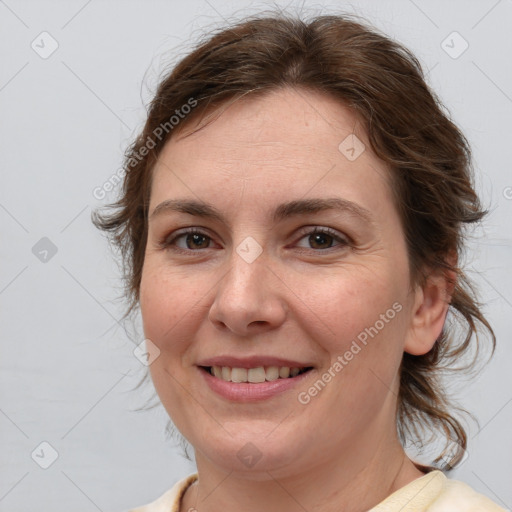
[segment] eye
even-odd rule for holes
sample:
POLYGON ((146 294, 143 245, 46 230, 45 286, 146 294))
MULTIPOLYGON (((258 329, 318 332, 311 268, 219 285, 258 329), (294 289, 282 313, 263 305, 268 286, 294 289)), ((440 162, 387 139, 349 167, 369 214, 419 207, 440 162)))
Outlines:
POLYGON ((303 231, 301 240, 305 239, 309 246, 305 245, 297 244, 298 247, 322 250, 332 249, 338 246, 344 247, 349 245, 349 241, 337 232, 330 228, 322 227, 315 227, 312 229, 307 227, 305 232, 303 231))
POLYGON ((170 237, 165 238, 160 245, 164 248, 171 248, 180 252, 186 252, 195 251, 199 249, 207 249, 212 247, 210 245, 212 241, 211 237, 195 228, 191 228, 180 233, 174 234, 170 237))
MULTIPOLYGON (((331 228, 323 227, 306 227, 301 230, 301 237, 296 246, 302 249, 312 249, 316 252, 339 248, 343 248, 350 245, 350 240, 331 228)), ((164 238, 159 244, 162 248, 184 253, 199 252, 197 251, 214 248, 212 238, 207 234, 195 228, 188 228, 164 238)))

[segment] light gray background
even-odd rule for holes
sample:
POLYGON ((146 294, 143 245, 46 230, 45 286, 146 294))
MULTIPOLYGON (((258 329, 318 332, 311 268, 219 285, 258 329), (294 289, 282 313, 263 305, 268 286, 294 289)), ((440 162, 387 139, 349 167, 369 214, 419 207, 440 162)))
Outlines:
MULTIPOLYGON (((0 394, 0 510, 14 512, 32 510, 120 511, 153 500, 194 468, 163 435, 167 419, 161 408, 146 412, 133 412, 152 393, 151 387, 130 391, 147 369, 133 356, 134 345, 118 322, 123 312, 119 273, 104 238, 91 226, 90 215, 94 208, 116 196, 112 193, 100 202, 92 194, 120 168, 122 152, 144 119, 143 101, 148 101, 165 63, 173 62, 188 49, 191 40, 227 20, 273 6, 266 2, 206 0, 168 1, 29 1, 0 0, 0 130, 1 156, 0 217, 2 242, 0 246, 1 383, 0 394), (58 248, 45 262, 36 257, 31 248, 45 236, 58 248), (38 34, 46 30, 58 43, 58 49, 45 60, 30 47, 34 39, 40 51, 49 51, 52 41, 38 34), (45 440, 58 452, 58 459, 44 470, 30 456, 42 463, 50 461, 51 449, 38 446, 45 440)), ((458 387, 462 403, 474 412, 481 426, 472 428, 468 459, 451 477, 463 480, 507 508, 512 508, 512 380, 510 366, 512 351, 508 321, 512 314, 511 242, 512 188, 510 161, 512 98, 512 0, 485 0, 477 1, 378 0, 354 2, 305 2, 305 12, 324 13, 341 10, 358 13, 415 51, 430 74, 430 81, 468 137, 474 149, 478 188, 491 213, 467 257, 498 338, 496 357, 475 380, 458 387), (470 47, 455 60, 440 45, 454 31, 458 31, 470 47)), ((299 10, 301 2, 275 2, 279 6, 299 10)), ((462 39, 447 43, 460 51, 462 39)))

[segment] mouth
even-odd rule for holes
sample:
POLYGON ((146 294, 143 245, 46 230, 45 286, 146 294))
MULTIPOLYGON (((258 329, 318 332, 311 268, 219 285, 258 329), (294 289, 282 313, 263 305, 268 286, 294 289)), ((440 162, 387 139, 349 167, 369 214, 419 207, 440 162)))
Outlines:
POLYGON ((198 366, 201 370, 218 379, 226 382, 239 383, 260 384, 260 383, 292 379, 297 377, 312 370, 312 366, 300 368, 294 367, 263 366, 252 368, 247 368, 223 366, 198 366))

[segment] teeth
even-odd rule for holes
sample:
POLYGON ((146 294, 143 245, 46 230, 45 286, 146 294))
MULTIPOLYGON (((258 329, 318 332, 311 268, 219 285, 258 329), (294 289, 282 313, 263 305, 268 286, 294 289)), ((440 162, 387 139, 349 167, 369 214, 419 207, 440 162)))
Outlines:
MULTIPOLYGON (((222 367, 221 370, 221 377, 222 379, 227 381, 231 381, 231 368, 229 367, 222 367)), ((221 367, 216 367, 219 368, 221 367)))
POLYGON ((231 371, 231 381, 234 382, 247 382, 247 373, 248 373, 247 369, 241 368, 232 368, 231 371))
POLYGON ((258 367, 249 369, 243 368, 237 368, 214 366, 210 368, 210 373, 216 377, 229 382, 244 383, 261 383, 267 381, 273 381, 280 378, 283 379, 297 376, 302 369, 297 367, 279 367, 275 366, 265 367, 258 367))
POLYGON ((258 368, 254 368, 248 369, 247 374, 247 378, 248 382, 254 383, 258 383, 265 382, 266 378, 266 373, 264 368, 262 367, 256 367, 258 368))
POLYGON ((267 381, 271 381, 276 380, 278 379, 280 375, 280 371, 279 367, 273 366, 272 367, 268 367, 265 371, 265 378, 267 381))
POLYGON ((279 377, 282 378, 288 378, 290 374, 290 368, 288 367, 281 367, 279 370, 279 377))

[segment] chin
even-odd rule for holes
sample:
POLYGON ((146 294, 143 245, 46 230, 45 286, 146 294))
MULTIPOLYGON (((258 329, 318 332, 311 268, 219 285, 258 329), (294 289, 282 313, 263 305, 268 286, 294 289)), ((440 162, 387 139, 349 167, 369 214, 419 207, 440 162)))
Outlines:
POLYGON ((209 462, 221 468, 228 473, 233 472, 256 481, 269 480, 269 474, 277 477, 278 474, 289 475, 292 468, 297 468, 297 454, 306 452, 283 431, 280 436, 275 435, 270 440, 268 433, 256 432, 249 427, 245 432, 238 425, 238 436, 230 437, 227 431, 222 431, 221 437, 203 437, 202 442, 195 444, 196 459, 200 467, 200 458, 205 457, 209 462), (204 444, 204 439, 208 439, 208 445, 204 444))

